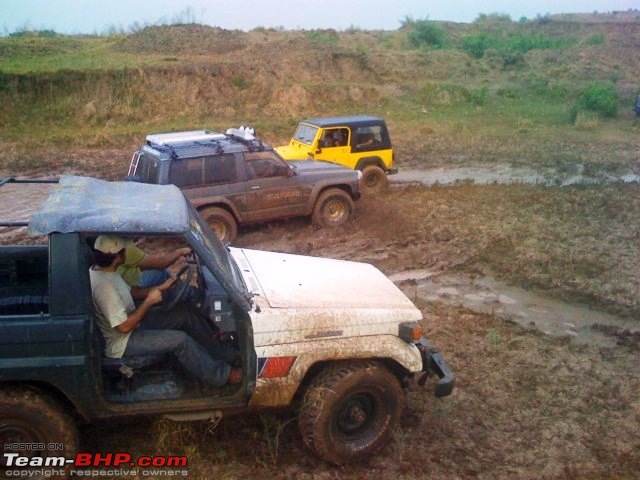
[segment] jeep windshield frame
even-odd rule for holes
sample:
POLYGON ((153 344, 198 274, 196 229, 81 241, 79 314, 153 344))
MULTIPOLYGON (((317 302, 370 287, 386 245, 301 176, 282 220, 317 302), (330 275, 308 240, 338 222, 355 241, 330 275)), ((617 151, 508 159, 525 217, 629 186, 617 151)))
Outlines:
POLYGON ((311 145, 316 137, 319 127, 311 125, 304 123, 300 123, 297 128, 294 134, 293 138, 294 140, 307 145, 311 145))
POLYGON ((211 270, 216 278, 227 292, 231 295, 242 308, 248 311, 251 307, 251 295, 245 283, 238 266, 228 250, 220 241, 209 225, 205 222, 192 205, 188 202, 189 220, 190 230, 185 233, 190 245, 196 250, 198 255, 211 270))

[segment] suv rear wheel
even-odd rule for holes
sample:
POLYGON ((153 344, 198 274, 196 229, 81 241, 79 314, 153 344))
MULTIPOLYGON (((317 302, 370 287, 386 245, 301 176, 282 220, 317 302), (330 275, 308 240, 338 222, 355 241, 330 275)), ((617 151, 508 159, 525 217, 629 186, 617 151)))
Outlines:
POLYGON ((312 218, 313 223, 316 224, 329 227, 341 225, 348 221, 353 210, 353 201, 349 195, 343 190, 337 188, 333 188, 325 191, 320 194, 316 202, 313 213, 312 218))
MULTIPOLYGON (((0 391, 0 445, 4 446, 6 453, 15 453, 27 457, 64 457, 68 459, 74 458, 78 447, 77 428, 70 416, 53 400, 47 396, 29 388, 11 388, 0 391), (30 450, 20 449, 19 444, 36 444, 41 445, 42 449, 30 450), (7 445, 15 445, 17 449, 7 449, 7 445)), ((0 473, 5 479, 7 468, 6 461, 4 457, 0 461, 0 473)), ((46 478, 37 476, 29 478, 46 478)))
POLYGON ((233 216, 227 211, 222 208, 216 207, 208 207, 201 210, 200 212, 202 216, 223 243, 229 243, 236 239, 237 233, 237 224, 233 216))
POLYGON ((365 362, 341 363, 328 367, 313 380, 306 391, 298 416, 299 428, 305 444, 324 460, 337 464, 341 464, 358 460, 371 454, 386 444, 399 420, 403 404, 403 393, 397 378, 381 364, 369 361, 365 362))
POLYGON ((388 185, 387 177, 383 169, 376 165, 371 165, 363 168, 363 176, 361 182, 361 190, 365 193, 377 193, 383 190, 388 185))

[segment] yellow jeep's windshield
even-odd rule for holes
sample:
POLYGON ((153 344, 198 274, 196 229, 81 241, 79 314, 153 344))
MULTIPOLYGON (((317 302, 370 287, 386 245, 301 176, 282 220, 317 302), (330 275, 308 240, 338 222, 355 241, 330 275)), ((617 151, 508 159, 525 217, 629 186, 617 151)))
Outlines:
POLYGON ((301 123, 298 126, 295 132, 293 139, 296 141, 309 145, 312 143, 315 137, 318 130, 318 127, 301 123))

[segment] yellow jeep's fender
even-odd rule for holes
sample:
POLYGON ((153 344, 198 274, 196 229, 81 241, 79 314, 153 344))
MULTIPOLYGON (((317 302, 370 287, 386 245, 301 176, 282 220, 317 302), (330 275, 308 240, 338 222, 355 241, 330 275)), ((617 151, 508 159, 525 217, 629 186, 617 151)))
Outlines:
POLYGON ((255 391, 249 405, 255 407, 284 407, 290 404, 301 383, 314 364, 359 359, 383 359, 392 361, 411 373, 423 371, 423 362, 420 352, 416 346, 392 335, 377 335, 305 342, 258 347, 256 349, 258 359, 258 377, 255 391))

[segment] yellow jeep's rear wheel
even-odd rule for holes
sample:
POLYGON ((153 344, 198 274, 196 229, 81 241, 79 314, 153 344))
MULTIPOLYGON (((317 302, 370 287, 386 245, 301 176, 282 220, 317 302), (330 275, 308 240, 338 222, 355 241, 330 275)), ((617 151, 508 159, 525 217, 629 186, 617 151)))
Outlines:
POLYGON ((388 183, 386 174, 382 168, 376 165, 371 165, 364 168, 362 172, 363 176, 361 182, 361 189, 363 193, 377 193, 385 189, 388 183))
POLYGON ((306 391, 298 416, 299 428, 305 444, 321 458, 331 463, 342 464, 359 460, 370 455, 388 443, 399 420, 403 405, 403 393, 397 378, 381 364, 371 361, 356 361, 336 364, 328 367, 313 380, 306 391))

